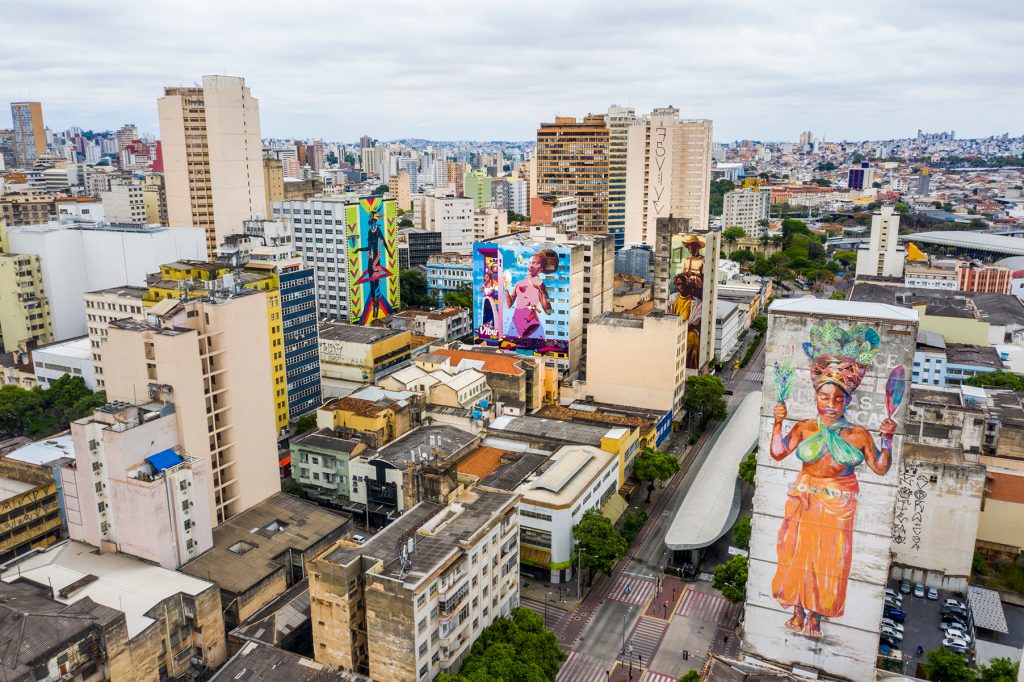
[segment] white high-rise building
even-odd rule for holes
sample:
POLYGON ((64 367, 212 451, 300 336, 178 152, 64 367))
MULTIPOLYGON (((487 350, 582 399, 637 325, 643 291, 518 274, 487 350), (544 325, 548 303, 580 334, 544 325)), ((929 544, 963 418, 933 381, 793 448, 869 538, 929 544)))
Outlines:
POLYGON ((226 76, 203 76, 203 87, 168 87, 158 104, 168 215, 171 226, 202 227, 206 231, 208 252, 213 254, 226 235, 242 233, 244 221, 266 212, 266 201, 258 100, 252 97, 242 78, 226 76))
POLYGON ((724 196, 723 203, 722 224, 724 228, 737 226, 743 228, 749 238, 758 238, 767 233, 767 227, 761 222, 768 219, 771 201, 770 190, 755 186, 728 191, 724 196))
POLYGON ((883 206, 880 211, 875 212, 872 217, 870 237, 868 243, 860 246, 857 252, 856 277, 872 277, 903 278, 906 258, 906 248, 898 239, 900 218, 892 206, 883 206))
POLYGON ((425 196, 422 203, 421 226, 430 231, 442 233, 442 252, 450 253, 471 254, 473 245, 475 232, 474 223, 474 199, 465 197, 443 196, 425 196))
POLYGON ((679 110, 673 107, 656 108, 650 115, 636 120, 629 128, 626 159, 625 218, 625 244, 653 243, 657 218, 671 217, 688 219, 691 230, 704 231, 708 230, 712 153, 712 121, 704 119, 679 119, 679 110))

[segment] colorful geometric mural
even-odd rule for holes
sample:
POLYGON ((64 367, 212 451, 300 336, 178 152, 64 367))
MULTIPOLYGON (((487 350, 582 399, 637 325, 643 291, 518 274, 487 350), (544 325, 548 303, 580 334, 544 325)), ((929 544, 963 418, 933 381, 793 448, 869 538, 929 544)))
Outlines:
POLYGON ((400 306, 400 294, 396 245, 397 225, 396 201, 379 196, 362 197, 357 202, 345 206, 348 260, 350 322, 364 325, 392 314, 400 306))

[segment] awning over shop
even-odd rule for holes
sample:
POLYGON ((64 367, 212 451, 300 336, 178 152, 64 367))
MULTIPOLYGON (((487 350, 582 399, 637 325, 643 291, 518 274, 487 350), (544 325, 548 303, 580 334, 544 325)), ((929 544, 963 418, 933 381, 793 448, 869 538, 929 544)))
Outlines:
POLYGON ((1001 600, 998 591, 974 586, 968 586, 968 592, 967 596, 968 604, 973 613, 975 626, 979 628, 990 630, 1001 633, 1009 632, 1001 600))
POLYGON ((736 521, 740 506, 740 481, 737 475, 739 464, 757 443, 759 415, 762 397, 758 390, 746 396, 728 421, 711 448, 676 513, 665 539, 666 546, 672 550, 699 549, 710 545, 724 535, 736 521))
POLYGON ((604 515, 614 524, 620 519, 628 507, 628 503, 623 497, 616 493, 611 495, 611 497, 606 501, 601 510, 604 515))

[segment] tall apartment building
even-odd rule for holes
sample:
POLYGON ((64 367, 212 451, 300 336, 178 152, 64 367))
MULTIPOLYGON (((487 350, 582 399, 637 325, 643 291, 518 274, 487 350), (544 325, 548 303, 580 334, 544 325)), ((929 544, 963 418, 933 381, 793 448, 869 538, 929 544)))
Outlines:
POLYGON ((34 161, 46 152, 46 138, 41 102, 12 102, 11 109, 14 135, 15 161, 18 167, 27 169, 32 167, 34 161))
POLYGON ((474 209, 478 210, 482 208, 488 203, 492 201, 492 178, 487 174, 486 170, 480 169, 476 169, 466 172, 463 179, 464 191, 464 196, 474 199, 474 209))
POLYGON ((463 493, 446 507, 430 500, 418 503, 362 546, 345 540, 312 562, 309 576, 315 660, 367 675, 376 680, 411 682, 434 679, 442 672, 456 671, 481 631, 519 605, 519 528, 516 495, 480 487, 463 493))
POLYGON ((537 133, 537 195, 551 194, 560 197, 576 197, 578 201, 578 227, 581 232, 606 233, 608 227, 610 129, 603 115, 589 115, 578 121, 572 117, 557 117, 553 123, 542 123, 537 133))
POLYGON ((608 192, 608 233, 614 236, 616 252, 625 245, 628 133, 636 117, 634 108, 611 105, 607 114, 607 122, 609 130, 609 169, 608 192))
POLYGON ((530 201, 530 225, 556 225, 566 230, 573 231, 577 230, 578 216, 578 200, 574 197, 558 197, 553 195, 533 196, 530 201))
POLYGON ((208 252, 212 254, 225 235, 242 232, 242 222, 266 211, 266 201, 258 100, 252 97, 242 78, 223 76, 203 76, 203 87, 168 87, 158 106, 169 222, 175 226, 201 227, 206 231, 208 252))
POLYGON ((117 149, 120 154, 126 147, 139 138, 139 132, 137 126, 133 124, 126 124, 116 131, 116 139, 117 149))
POLYGON ((707 231, 709 223, 709 203, 711 174, 712 124, 710 120, 679 119, 679 110, 673 107, 655 108, 651 114, 634 121, 628 128, 628 150, 626 154, 625 221, 625 244, 653 244, 657 219, 670 216, 687 219, 693 231, 707 231))
POLYGON ((508 226, 507 211, 490 206, 475 210, 473 217, 473 235, 474 241, 484 241, 508 234, 508 226))
POLYGON ((143 180, 143 196, 146 213, 146 224, 168 226, 166 194, 163 173, 153 173, 145 176, 143 180))
POLYGON ((174 408, 154 403, 146 407, 122 403, 109 403, 88 416, 71 423, 75 460, 60 468, 70 538, 98 547, 111 545, 118 551, 151 561, 173 571, 213 547, 211 510, 208 496, 210 467, 184 452, 179 445, 179 426, 174 408))
POLYGON ((724 228, 736 226, 743 228, 748 237, 756 239, 767 233, 767 226, 761 223, 768 219, 771 201, 771 192, 767 189, 754 186, 732 190, 726 193, 723 200, 722 224, 724 228))
POLYGON ((422 227, 427 230, 441 233, 442 251, 445 253, 454 253, 471 254, 474 238, 474 199, 467 197, 445 196, 424 196, 420 218, 422 227))
POLYGON ((848 174, 848 188, 852 190, 863 190, 872 188, 875 178, 875 170, 867 161, 849 169, 848 174))
POLYGON ((236 289, 209 291, 205 296, 188 300, 166 299, 150 307, 145 321, 123 319, 109 323, 106 352, 120 361, 105 366, 106 391, 111 400, 133 403, 155 401, 174 404, 181 450, 198 460, 207 471, 209 507, 217 525, 279 491, 280 486, 275 425, 283 382, 275 384, 273 353, 280 352, 280 346, 272 349, 268 315, 267 291, 236 289))
POLYGON ((857 251, 856 277, 872 277, 903 278, 906 259, 906 247, 898 241, 900 215, 894 212, 894 206, 882 206, 879 211, 875 211, 872 217, 870 236, 868 242, 860 245, 857 251))
POLYGON ((984 264, 979 261, 958 261, 956 269, 957 289, 961 291, 1009 294, 1013 277, 1013 271, 1009 268, 1001 266, 984 264))
POLYGON ((284 167, 281 159, 264 157, 263 162, 264 182, 266 197, 266 209, 264 215, 269 218, 272 214, 272 206, 274 201, 282 201, 285 199, 284 190, 284 167))
POLYGON ((84 294, 87 330, 92 355, 91 357, 96 380, 97 389, 103 390, 105 384, 103 359, 109 323, 115 320, 128 318, 138 320, 144 320, 146 315, 143 300, 148 291, 146 287, 127 286, 113 287, 90 292, 84 294))
POLYGON ((105 219, 113 224, 127 224, 144 225, 148 223, 148 214, 143 186, 123 179, 118 178, 111 181, 110 191, 100 193, 105 219))
POLYGON ((0 209, 0 339, 4 352, 14 352, 23 341, 31 347, 46 344, 54 340, 49 300, 45 292, 40 257, 34 254, 12 253, 2 209, 0 209))
POLYGON ((524 216, 528 216, 530 210, 528 181, 508 178, 493 180, 491 187, 491 197, 496 207, 507 211, 511 211, 524 216))

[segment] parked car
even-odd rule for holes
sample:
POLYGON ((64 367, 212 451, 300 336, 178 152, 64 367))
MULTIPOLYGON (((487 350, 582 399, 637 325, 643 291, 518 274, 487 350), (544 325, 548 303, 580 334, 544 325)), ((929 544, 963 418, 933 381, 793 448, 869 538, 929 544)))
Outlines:
POLYGON ((927 592, 927 598, 930 600, 938 600, 938 592, 936 588, 929 588, 927 592))
POLYGON ((953 637, 947 637, 942 640, 942 646, 947 647, 953 646, 966 648, 970 646, 965 639, 953 637))
POLYGON ((902 595, 891 596, 890 594, 885 597, 885 604, 896 607, 901 607, 903 599, 902 600, 902 595))
POLYGON ((958 630, 965 630, 969 627, 966 622, 955 619, 942 619, 939 624, 939 628, 944 631, 951 629, 958 630))
POLYGON ((886 646, 892 649, 901 649, 902 641, 894 638, 882 635, 880 638, 880 645, 886 646))
POLYGON ((898 632, 903 633, 904 631, 904 626, 892 619, 888 618, 883 618, 881 622, 882 626, 887 626, 892 628, 898 632))
POLYGON ((882 626, 880 630, 881 635, 892 638, 897 640, 902 641, 903 637, 903 634, 893 628, 886 626, 882 626))
POLYGON ((965 630, 958 628, 950 627, 945 632, 945 638, 961 639, 969 643, 972 641, 971 636, 966 633, 965 630))
POLYGON ((886 588, 885 591, 885 596, 890 596, 895 597, 900 593, 895 590, 896 589, 890 588, 886 588))
POLYGON ((956 607, 966 609, 966 605, 963 601, 953 598, 945 598, 943 601, 943 608, 948 607, 956 607))
POLYGON ((957 654, 966 655, 970 653, 970 647, 966 646, 962 646, 954 644, 944 645, 947 650, 957 654))
POLYGON ((911 582, 907 579, 903 579, 900 586, 900 591, 904 594, 911 594, 911 582))
POLYGON ((361 535, 352 535, 352 540, 356 543, 360 545, 361 545, 365 542, 365 538, 361 535))
POLYGON ((925 594, 925 586, 921 583, 916 583, 913 589, 913 593, 914 597, 924 598, 925 594))
POLYGON ((887 606, 883 613, 884 617, 894 620, 900 623, 904 623, 906 615, 905 612, 897 608, 887 606))

